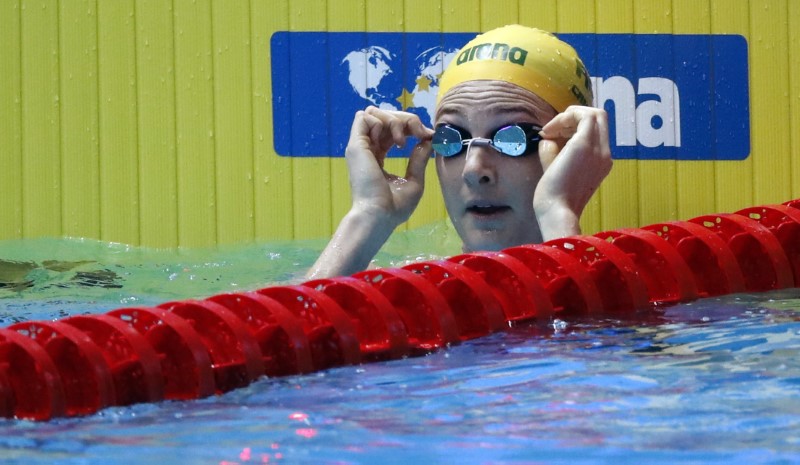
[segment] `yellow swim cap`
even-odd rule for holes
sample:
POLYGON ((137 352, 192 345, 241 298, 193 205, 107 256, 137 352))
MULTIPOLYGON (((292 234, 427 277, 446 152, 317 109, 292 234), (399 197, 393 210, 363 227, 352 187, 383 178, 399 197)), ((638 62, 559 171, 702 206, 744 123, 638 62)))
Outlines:
POLYGON ((519 25, 508 25, 484 33, 476 37, 464 46, 450 63, 441 78, 437 100, 437 104, 449 89, 463 82, 477 80, 499 80, 515 84, 536 94, 562 113, 571 104, 591 105, 593 97, 588 72, 573 48, 548 32, 519 25))

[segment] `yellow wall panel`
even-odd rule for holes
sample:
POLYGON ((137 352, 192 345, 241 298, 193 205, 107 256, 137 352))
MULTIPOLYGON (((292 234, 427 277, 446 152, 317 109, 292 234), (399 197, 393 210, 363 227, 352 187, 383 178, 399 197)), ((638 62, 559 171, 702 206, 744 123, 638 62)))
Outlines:
POLYGON ((213 2, 213 20, 214 48, 215 136, 217 159, 217 208, 219 240, 224 243, 251 242, 254 237, 254 175, 252 141, 253 137, 252 118, 252 95, 250 61, 250 12, 247 2, 213 2))
POLYGON ((174 5, 175 68, 177 191, 178 240, 181 246, 209 246, 217 243, 216 184, 214 135, 214 92, 212 80, 215 74, 212 53, 212 12, 210 0, 175 0, 174 5))
MULTIPOLYGON (((632 160, 616 160, 610 174, 600 189, 598 196, 600 205, 601 217, 600 230, 608 230, 623 227, 634 227, 639 225, 639 203, 633 199, 638 199, 639 182, 637 161, 632 160)), ((597 33, 625 33, 633 30, 634 22, 634 0, 602 0, 598 5, 596 12, 597 16, 597 33)), ((599 90, 595 88, 595 96, 598 101, 604 101, 604 96, 599 94, 599 90)))
POLYGON ((753 177, 754 201, 758 204, 777 202, 787 199, 791 195, 789 136, 791 127, 787 91, 789 86, 787 13, 787 5, 785 0, 752 0, 750 4, 751 18, 751 36, 750 45, 751 61, 751 110, 753 154, 753 177))
MULTIPOLYGON (((715 169, 714 162, 708 161, 691 161, 687 162, 676 163, 677 213, 676 217, 686 219, 718 211, 715 199, 715 169)), ((710 34, 711 30, 710 8, 707 0, 673 0, 673 33, 678 34, 710 34)), ((714 90, 709 88, 709 92, 714 90)))
POLYGON ((524 25, 550 31, 557 31, 557 14, 558 4, 557 0, 518 0, 518 10, 519 22, 524 25))
MULTIPOLYGON (((734 211, 747 206, 754 205, 753 186, 753 158, 758 155, 754 152, 751 139, 751 154, 747 159, 733 163, 719 163, 715 165, 717 211, 725 212, 734 211)), ((726 2, 716 1, 711 4, 711 20, 712 34, 739 34, 747 37, 750 60, 750 101, 752 102, 753 85, 752 80, 754 74, 752 66, 752 36, 750 26, 749 2, 745 0, 737 0, 733 2, 726 2)), ((752 128, 753 116, 751 108, 751 138, 753 133, 752 128)))
POLYGON ((794 198, 800 198, 800 2, 787 0, 788 12, 787 16, 788 20, 789 54, 788 60, 790 81, 789 85, 788 100, 790 111, 790 121, 788 135, 790 143, 790 151, 792 190, 790 196, 794 198))
POLYGON ((481 32, 480 27, 480 17, 476 13, 480 11, 481 7, 481 0, 442 0, 442 9, 443 13, 442 22, 442 30, 446 32, 481 32))
MULTIPOLYGON (((0 64, 4 71, 0 80, 0 238, 72 235, 160 247, 189 246, 328 236, 351 205, 345 160, 326 156, 296 157, 276 155, 273 128, 302 113, 303 108, 289 106, 289 114, 273 114, 272 77, 291 75, 292 63, 281 63, 273 70, 271 40, 276 32, 478 32, 515 21, 560 33, 683 34, 736 34, 744 37, 748 46, 751 151, 745 160, 697 161, 616 159, 613 173, 587 208, 582 223, 585 232, 633 226, 800 197, 800 49, 800 5, 790 0, 502 0, 454 0, 386 2, 382 0, 294 0, 235 2, 204 0, 19 0, 0 3, 0 64)), ((425 193, 418 210, 401 229, 420 226, 446 216, 434 167, 428 166, 425 193)), ((339 93, 332 79, 342 68, 333 57, 319 69, 312 86, 339 93)), ((325 133, 315 127, 292 127, 293 143, 325 133)), ((353 118, 326 101, 323 117, 330 123, 353 118)), ((403 175, 407 159, 390 159, 386 170, 403 175)), ((590 59, 602 67, 603 49, 590 59)), ((328 140, 329 156, 340 141, 328 140)), ((398 60, 414 59, 398 50, 398 60)))
POLYGON ((59 40, 60 66, 60 83, 62 167, 62 197, 63 225, 62 234, 69 236, 89 235, 97 238, 100 234, 99 153, 98 88, 97 17, 96 0, 75 0, 60 3, 60 36, 59 40))
POLYGON ((140 187, 139 195, 142 214, 140 221, 141 242, 157 247, 174 247, 178 245, 178 229, 176 171, 174 44, 172 4, 156 0, 137 0, 136 5, 136 47, 137 67, 139 159, 140 187))
POLYGON ((62 197, 60 135, 61 130, 58 31, 58 2, 53 0, 29 0, 22 3, 22 19, 21 23, 22 39, 22 55, 21 65, 22 83, 22 188, 23 236, 57 236, 62 234, 61 201, 62 197))
POLYGON ((517 0, 496 0, 492 1, 482 0, 480 7, 481 31, 486 31, 495 28, 510 24, 514 24, 519 22, 519 15, 518 13, 519 5, 517 0))
MULTIPOLYGON (((593 0, 582 0, 578 1, 570 2, 568 6, 561 2, 557 10, 557 17, 558 27, 556 32, 592 33, 596 30, 595 3, 593 0), (580 11, 580 15, 575 13, 580 11)), ((581 229, 583 233, 592 234, 601 230, 601 205, 603 193, 598 190, 593 196, 584 210, 581 219, 581 229)))
POLYGON ((0 69, 5 70, 0 75, 0 143, 3 147, 0 151, 0 231, 0 238, 22 238, 22 174, 21 109, 20 24, 21 5, 19 1, 7 1, 0 3, 0 43, 5 44, 0 49, 0 69))
POLYGON ((121 0, 113 2, 101 1, 97 4, 98 22, 99 132, 100 208, 101 240, 132 244, 140 244, 139 164, 138 155, 138 119, 136 65, 135 8, 133 0, 121 0))
POLYGON ((553 31, 559 33, 581 33, 594 32, 596 25, 596 7, 595 0, 576 0, 568 2, 558 2, 556 12, 557 26, 557 30, 553 31))
MULTIPOLYGON (((311 159, 293 159, 294 196, 293 201, 294 229, 294 237, 303 239, 324 236, 330 236, 332 232, 332 210, 330 193, 333 188, 331 181, 331 163, 329 158, 315 158, 311 159)), ((315 0, 290 0, 290 6, 289 25, 291 30, 306 31, 327 31, 327 1, 315 0)), ((314 137, 313 128, 292 128, 298 131, 308 131, 310 137, 314 137)), ((324 81, 314 84, 324 86, 324 81)))
POLYGON ((293 176, 292 160, 286 157, 276 156, 273 146, 273 119, 284 115, 273 115, 272 78, 270 40, 274 31, 289 30, 289 0, 274 0, 269 2, 259 1, 251 1, 251 32, 252 38, 251 57, 252 81, 253 88, 254 166, 255 177, 254 188, 255 210, 254 214, 255 236, 257 240, 291 239, 294 235, 293 207, 294 203, 293 176))
POLYGON ((408 32, 437 32, 441 31, 442 12, 440 0, 404 0, 403 5, 404 30, 408 32))
MULTIPOLYGON (((677 218, 677 170, 675 161, 669 160, 653 160, 638 164, 639 190, 639 224, 648 224, 662 221, 666 218, 677 218)), ((634 2, 634 31, 638 34, 651 34, 655 33, 666 34, 672 33, 672 12, 670 0, 653 0, 655 1, 634 2)))

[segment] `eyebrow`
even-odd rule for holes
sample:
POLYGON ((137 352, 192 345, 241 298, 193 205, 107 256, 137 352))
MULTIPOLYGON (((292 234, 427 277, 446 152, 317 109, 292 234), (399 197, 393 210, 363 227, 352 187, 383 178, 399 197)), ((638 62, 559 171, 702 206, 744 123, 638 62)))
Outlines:
POLYGON ((452 114, 459 114, 459 112, 447 106, 443 107, 439 106, 437 109, 435 116, 434 115, 435 120, 437 120, 444 116, 452 114))

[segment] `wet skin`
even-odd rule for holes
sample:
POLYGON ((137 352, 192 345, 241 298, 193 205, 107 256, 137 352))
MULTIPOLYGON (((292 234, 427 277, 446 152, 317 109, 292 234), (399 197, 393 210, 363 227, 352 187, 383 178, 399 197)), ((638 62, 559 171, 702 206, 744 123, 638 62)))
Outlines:
MULTIPOLYGON (((455 228, 463 241, 465 251, 498 250, 520 244, 542 242, 542 236, 533 205, 534 193, 545 169, 537 153, 516 157, 507 156, 490 147, 473 146, 458 155, 450 157, 436 156, 436 167, 447 211, 455 228)), ((536 95, 515 85, 499 81, 471 81, 455 87, 444 96, 437 109, 436 124, 447 123, 464 129, 474 137, 489 138, 498 128, 515 123, 531 123, 542 127, 556 115, 556 111, 536 95)))
MULTIPOLYGON (((473 137, 488 138, 504 125, 527 122, 543 127, 537 153, 516 157, 505 156, 490 147, 473 145, 465 153, 448 158, 436 157, 437 170, 447 211, 464 244, 464 251, 497 250, 512 246, 580 234, 579 215, 610 170, 612 163, 608 139, 607 115, 602 109, 571 105, 559 113, 530 91, 502 81, 470 81, 451 88, 439 103, 435 121, 461 127, 473 137)), ((345 153, 350 179, 352 206, 340 223, 333 237, 307 275, 309 279, 346 275, 365 269, 395 228, 410 217, 423 194, 426 166, 431 157, 433 130, 425 127, 417 116, 411 113, 369 107, 356 113, 345 153), (409 136, 420 140, 412 151, 403 176, 386 172, 383 166, 392 145, 403 146, 409 136)))

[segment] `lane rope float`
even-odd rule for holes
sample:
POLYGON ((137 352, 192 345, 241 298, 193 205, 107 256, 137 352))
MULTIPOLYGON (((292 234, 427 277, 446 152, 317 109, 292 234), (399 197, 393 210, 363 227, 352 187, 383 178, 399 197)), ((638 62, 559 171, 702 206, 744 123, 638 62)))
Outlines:
POLYGON ((197 399, 243 387, 264 376, 286 376, 354 364, 419 355, 517 325, 557 318, 618 316, 665 305, 745 291, 758 292, 800 286, 800 199, 777 205, 750 207, 731 214, 704 215, 693 219, 564 238, 536 245, 523 245, 496 252, 467 253, 442 260, 416 262, 402 267, 368 270, 348 276, 166 303, 153 307, 118 308, 103 314, 74 316, 56 321, 27 321, 0 329, 0 417, 36 420, 87 415, 107 407, 159 401, 197 399))

